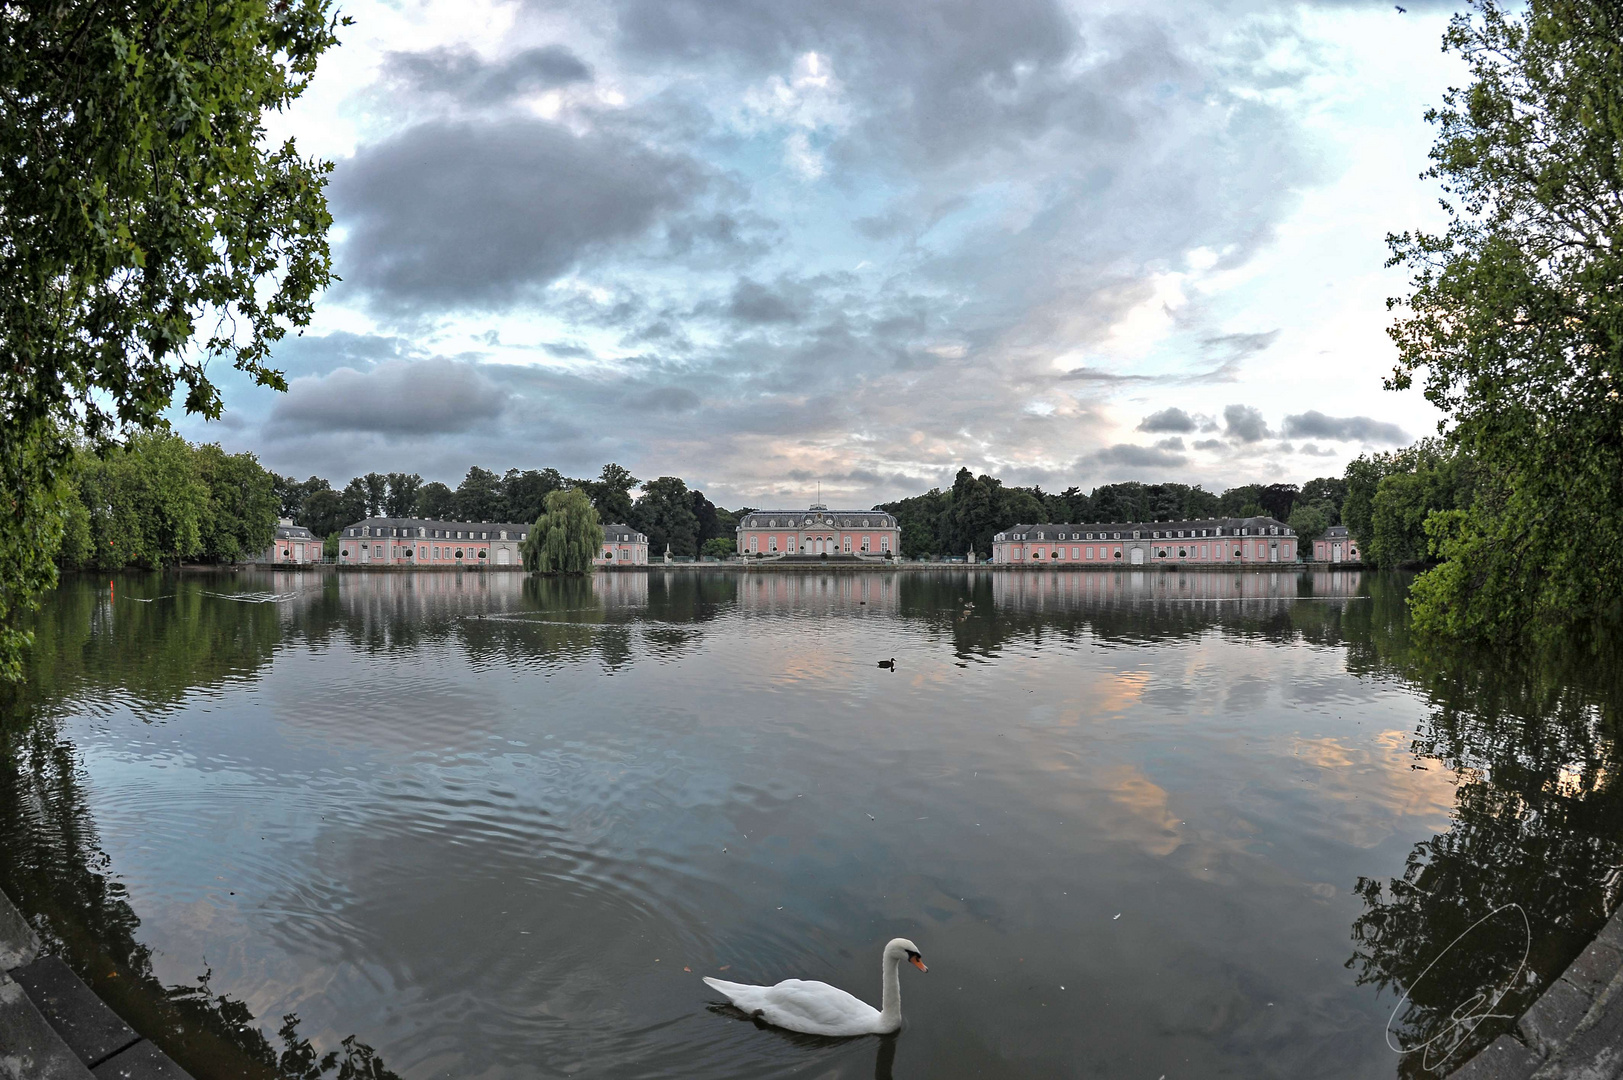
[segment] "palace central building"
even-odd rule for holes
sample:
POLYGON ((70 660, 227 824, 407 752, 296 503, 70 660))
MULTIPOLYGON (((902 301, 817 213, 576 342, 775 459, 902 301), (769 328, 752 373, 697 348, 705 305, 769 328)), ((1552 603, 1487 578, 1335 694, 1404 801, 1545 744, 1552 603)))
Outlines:
POLYGON ((795 555, 849 555, 879 557, 894 556, 900 548, 900 529, 894 517, 879 510, 832 510, 823 505, 816 504, 805 510, 755 510, 744 515, 737 529, 737 552, 746 557, 779 557, 795 555))
POLYGON ((1147 565, 1157 563, 1273 563, 1298 561, 1297 539, 1290 528, 1271 516, 1139 523, 1015 525, 993 537, 993 563, 1006 565, 1077 564, 1147 565))

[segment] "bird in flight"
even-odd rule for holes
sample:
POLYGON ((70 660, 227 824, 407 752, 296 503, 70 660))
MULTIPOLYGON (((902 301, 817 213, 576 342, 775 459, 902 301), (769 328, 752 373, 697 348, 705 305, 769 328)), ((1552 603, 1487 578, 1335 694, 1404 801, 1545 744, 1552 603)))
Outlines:
POLYGON ((1400 13, 1406 13, 1406 9, 1402 6, 1394 5, 1397 12, 1400 13))

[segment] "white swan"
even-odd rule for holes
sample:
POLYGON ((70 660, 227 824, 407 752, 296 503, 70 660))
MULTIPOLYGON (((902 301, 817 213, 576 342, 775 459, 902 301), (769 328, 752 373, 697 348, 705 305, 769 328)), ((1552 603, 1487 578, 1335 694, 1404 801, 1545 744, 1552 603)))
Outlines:
POLYGON ((725 996, 736 1008, 767 1023, 793 1031, 824 1036, 851 1036, 892 1033, 901 1027, 898 965, 904 957, 921 971, 928 971, 916 946, 909 939, 895 938, 886 945, 882 957, 882 1008, 878 1010, 850 994, 823 982, 789 979, 772 986, 754 986, 705 977, 702 981, 725 996))

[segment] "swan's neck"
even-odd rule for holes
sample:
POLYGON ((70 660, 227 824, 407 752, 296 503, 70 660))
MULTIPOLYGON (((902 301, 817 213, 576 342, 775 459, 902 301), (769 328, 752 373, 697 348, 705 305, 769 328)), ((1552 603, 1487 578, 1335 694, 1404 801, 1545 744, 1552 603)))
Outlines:
POLYGON ((884 1021, 892 1027, 899 1026, 901 1018, 899 979, 899 970, 900 956, 886 954, 882 959, 882 1002, 881 1015, 884 1021))

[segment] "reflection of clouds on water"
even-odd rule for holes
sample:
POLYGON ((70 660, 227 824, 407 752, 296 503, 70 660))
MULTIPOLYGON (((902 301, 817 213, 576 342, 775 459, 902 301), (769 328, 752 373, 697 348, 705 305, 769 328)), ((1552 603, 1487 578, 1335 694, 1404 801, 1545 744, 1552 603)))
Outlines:
POLYGON ((1337 737, 1295 738, 1290 744, 1292 763, 1280 754, 1280 768, 1311 769, 1299 778, 1315 786, 1317 796, 1336 801, 1340 810, 1330 821, 1345 842, 1368 849, 1390 838, 1401 824, 1418 822, 1431 829, 1445 828, 1455 804, 1457 778, 1445 770, 1415 770, 1409 744, 1413 733, 1391 730, 1374 733, 1365 745, 1350 745, 1337 737))

